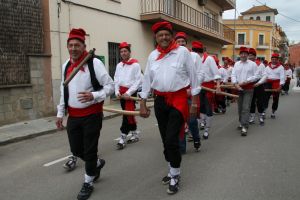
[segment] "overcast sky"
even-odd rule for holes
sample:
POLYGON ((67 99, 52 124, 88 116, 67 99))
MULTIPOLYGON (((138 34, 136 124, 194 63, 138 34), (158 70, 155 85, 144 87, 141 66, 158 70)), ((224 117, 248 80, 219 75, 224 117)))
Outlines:
MULTIPOLYGON (((288 37, 290 41, 300 42, 300 0, 257 0, 236 0, 237 8, 237 17, 242 12, 246 11, 254 5, 256 6, 261 5, 259 2, 263 3, 272 8, 276 8, 278 10, 279 14, 275 16, 276 22, 278 24, 282 27, 288 37), (293 19, 288 19, 287 17, 293 18, 294 19, 298 21, 298 22, 291 20, 293 19), (288 17, 281 16, 284 15, 288 17)), ((224 20, 225 19, 233 19, 234 17, 234 10, 229 10, 231 11, 225 11, 223 15, 224 20)))

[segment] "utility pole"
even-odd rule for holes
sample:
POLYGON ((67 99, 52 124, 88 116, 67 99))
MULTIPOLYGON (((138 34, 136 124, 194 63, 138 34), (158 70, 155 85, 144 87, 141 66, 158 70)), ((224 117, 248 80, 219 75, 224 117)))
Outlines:
POLYGON ((235 56, 235 47, 236 33, 236 11, 237 13, 236 8, 236 0, 235 1, 235 7, 234 11, 235 9, 234 16, 234 39, 233 48, 232 52, 233 50, 232 57, 233 62, 235 59, 234 60, 235 56))

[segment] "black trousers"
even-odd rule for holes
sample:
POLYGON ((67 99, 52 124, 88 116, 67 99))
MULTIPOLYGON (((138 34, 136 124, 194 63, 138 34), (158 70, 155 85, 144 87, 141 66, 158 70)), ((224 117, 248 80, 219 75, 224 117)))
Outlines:
POLYGON ((259 85, 259 86, 254 88, 254 90, 251 104, 250 113, 255 113, 256 108, 257 106, 258 113, 262 113, 264 110, 264 102, 266 97, 264 96, 266 95, 264 89, 264 85, 259 85))
POLYGON ((217 107, 221 107, 222 109, 226 109, 226 99, 224 95, 217 95, 215 96, 217 107))
MULTIPOLYGON (((265 99, 265 104, 264 102, 265 108, 266 109, 267 109, 269 104, 269 102, 271 95, 273 96, 272 111, 276 111, 278 108, 280 92, 266 92, 265 99)), ((265 86, 266 89, 272 89, 272 84, 270 83, 266 83, 265 86)))
POLYGON ((204 90, 201 90, 200 95, 200 113, 206 114, 209 117, 213 116, 212 103, 213 102, 210 102, 208 98, 206 93, 208 93, 204 90))
POLYGON ((288 92, 289 90, 290 82, 288 81, 286 81, 282 89, 284 90, 282 91, 288 92))
MULTIPOLYGON (((128 121, 128 117, 125 115, 123 115, 122 122, 122 124, 120 128, 121 133, 123 133, 127 135, 130 131, 135 131, 137 128, 136 122, 135 124, 129 124, 128 121)), ((125 101, 124 99, 120 99, 120 103, 123 110, 125 110, 125 101)))
POLYGON ((102 113, 97 114, 93 114, 88 116, 82 117, 69 117, 67 123, 67 130, 70 147, 72 154, 80 158, 85 162, 85 166, 86 174, 90 176, 95 176, 96 172, 97 162, 98 156, 97 158, 98 148, 98 140, 100 135, 100 131, 102 127, 102 113))
POLYGON ((184 120, 182 114, 176 109, 172 107, 167 105, 165 102, 164 97, 158 96, 156 96, 154 106, 155 111, 155 115, 157 119, 160 133, 164 149, 164 154, 166 162, 170 162, 171 167, 175 168, 179 168, 181 163, 181 154, 179 144, 179 139, 180 131, 182 127, 184 124, 184 120))

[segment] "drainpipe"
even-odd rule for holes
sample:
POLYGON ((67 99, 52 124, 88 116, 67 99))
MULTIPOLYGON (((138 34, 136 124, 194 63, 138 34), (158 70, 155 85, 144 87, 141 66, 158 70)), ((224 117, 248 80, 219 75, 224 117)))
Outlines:
POLYGON ((61 44, 61 35, 60 20, 61 4, 61 0, 57 0, 57 9, 58 25, 58 32, 59 48, 59 57, 60 69, 62 66, 62 59, 61 44))
POLYGON ((235 6, 234 21, 234 38, 233 49, 233 53, 232 58, 234 61, 235 55, 235 47, 236 33, 236 11, 237 13, 236 8, 236 0, 235 1, 235 6))

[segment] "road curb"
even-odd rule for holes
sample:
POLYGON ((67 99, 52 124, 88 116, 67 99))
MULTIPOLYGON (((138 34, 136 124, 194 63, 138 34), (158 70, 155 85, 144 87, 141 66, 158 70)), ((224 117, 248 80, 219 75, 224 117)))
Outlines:
MULTIPOLYGON (((25 140, 34 138, 40 136, 49 134, 53 134, 57 132, 58 131, 57 128, 52 128, 54 129, 51 129, 44 131, 37 132, 24 135, 16 137, 14 137, 0 141, 0 146, 2 146, 13 143, 19 142, 25 140)), ((114 113, 116 114, 108 115, 103 117, 103 120, 106 120, 114 118, 118 116, 120 116, 120 114, 114 113)))

